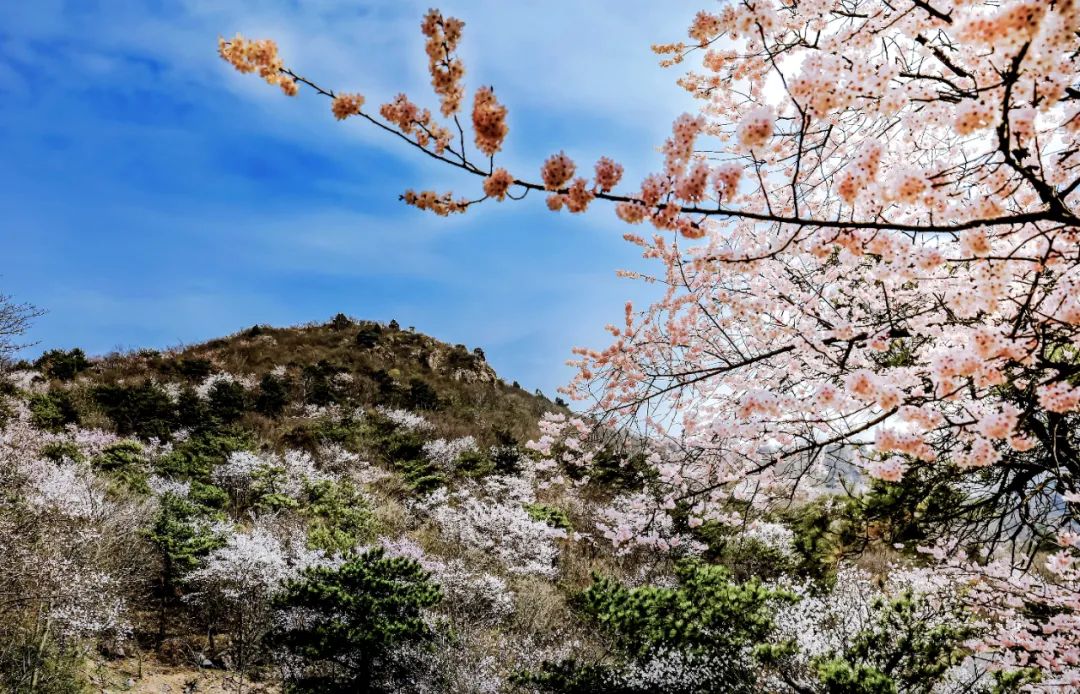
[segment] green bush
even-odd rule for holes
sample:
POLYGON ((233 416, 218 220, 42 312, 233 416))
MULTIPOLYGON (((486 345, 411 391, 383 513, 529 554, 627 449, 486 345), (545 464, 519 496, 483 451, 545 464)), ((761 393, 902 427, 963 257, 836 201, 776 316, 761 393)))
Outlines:
POLYGON ((180 392, 176 408, 176 415, 178 426, 193 431, 200 431, 217 427, 218 423, 211 418, 207 404, 192 387, 188 386, 180 392))
POLYGON ((212 468, 223 463, 231 453, 249 449, 254 445, 250 435, 240 432, 216 431, 208 430, 195 433, 181 443, 176 444, 170 452, 157 460, 155 464, 157 473, 181 479, 209 482, 212 468))
POLYGON ((364 433, 365 446, 386 463, 392 466, 401 474, 406 485, 411 489, 422 492, 429 491, 445 484, 445 476, 434 463, 428 460, 424 454, 423 449, 426 439, 421 433, 396 426, 393 422, 375 412, 365 418, 364 433))
POLYGON ((817 664, 817 674, 824 689, 829 694, 897 694, 896 682, 875 668, 861 664, 852 664, 842 660, 827 660, 817 664))
POLYGON ((405 484, 410 489, 422 493, 434 490, 446 484, 446 477, 435 465, 425 458, 413 459, 394 460, 393 467, 400 473, 405 484))
POLYGON ((392 463, 408 460, 414 460, 423 458, 423 448, 426 438, 420 433, 403 429, 398 429, 382 439, 377 441, 377 447, 386 459, 392 463))
POLYGON ((304 514, 308 519, 308 544, 313 549, 320 549, 332 554, 346 552, 354 549, 362 542, 373 540, 375 523, 373 515, 365 498, 351 483, 326 480, 307 486, 305 491, 304 514))
POLYGON ((723 565, 729 570, 736 581, 744 581, 756 576, 764 580, 774 579, 783 575, 797 572, 800 567, 800 556, 791 550, 775 546, 752 537, 747 537, 728 526, 712 521, 706 521, 703 525, 691 531, 695 539, 707 546, 702 558, 712 563, 723 565))
POLYGON ((583 474, 589 474, 590 484, 596 488, 608 491, 629 491, 640 489, 653 473, 642 454, 631 454, 617 451, 609 447, 604 447, 595 453, 593 460, 587 468, 580 468, 576 466, 570 466, 567 471, 573 478, 578 478, 583 474))
POLYGON ((92 366, 82 349, 76 348, 69 351, 57 350, 51 350, 46 352, 34 362, 34 367, 47 377, 63 381, 68 381, 73 379, 80 373, 88 369, 92 366))
POLYGON ((848 505, 849 519, 862 525, 872 525, 876 536, 889 543, 900 542, 914 544, 925 543, 943 518, 951 518, 956 509, 968 502, 969 491, 957 485, 954 471, 947 466, 915 464, 905 475, 903 484, 894 484, 872 479, 869 488, 858 501, 848 505))
POLYGON ((147 480, 148 461, 144 457, 144 448, 136 441, 124 440, 108 446, 98 455, 92 459, 91 464, 97 469, 109 474, 111 478, 128 488, 139 493, 146 493, 150 492, 147 480))
POLYGON ((506 475, 515 474, 519 471, 523 454, 519 446, 519 442, 506 426, 495 427, 493 434, 494 444, 491 448, 489 453, 495 472, 506 475))
POLYGON ((288 685, 289 692, 368 692, 397 691, 391 683, 402 663, 391 654, 403 644, 422 642, 431 635, 421 611, 438 603, 441 598, 439 589, 417 562, 406 558, 388 558, 380 548, 351 557, 338 568, 318 567, 306 570, 301 580, 291 581, 274 603, 282 610, 301 610, 306 617, 302 620, 288 621, 269 636, 271 644, 288 652, 299 665, 288 685))
POLYGON ((495 464, 490 456, 485 451, 477 450, 467 450, 460 454, 454 464, 455 470, 468 477, 482 477, 490 474, 494 472, 496 468, 495 464))
POLYGON ((611 663, 581 664, 570 661, 548 664, 537 673, 527 673, 520 679, 546 691, 566 694, 590 692, 643 694, 652 690, 621 674, 629 665, 646 665, 653 658, 677 652, 701 662, 696 679, 664 691, 698 694, 720 691, 733 694, 753 691, 757 673, 748 652, 755 645, 766 641, 772 629, 775 610, 795 600, 795 596, 785 591, 767 588, 756 579, 735 584, 725 568, 696 561, 683 561, 676 568, 678 587, 625 587, 608 578, 594 577, 594 582, 579 598, 581 609, 611 637, 612 654, 611 663))
POLYGON ((519 449, 515 446, 503 446, 497 445, 492 448, 489 455, 494 471, 499 474, 508 475, 512 475, 519 472, 522 455, 519 449))
POLYGON ((377 412, 371 412, 364 418, 362 432, 365 445, 388 464, 395 464, 408 461, 422 461, 424 457, 423 448, 428 439, 422 433, 399 427, 393 422, 377 412))
POLYGON ((70 394, 63 390, 51 390, 45 393, 34 394, 28 399, 28 404, 31 415, 31 423, 38 428, 51 431, 59 431, 69 424, 78 424, 80 420, 80 414, 70 394))
POLYGON ((122 436, 136 435, 144 439, 155 438, 168 441, 176 424, 176 412, 172 403, 164 391, 152 383, 147 382, 137 385, 100 385, 93 389, 92 396, 95 403, 112 421, 118 434, 122 436))
POLYGON ((200 559, 224 544, 222 538, 211 531, 210 521, 221 516, 190 499, 166 493, 160 500, 158 511, 146 535, 155 549, 159 562, 159 576, 156 588, 158 603, 158 642, 164 638, 167 629, 170 608, 179 596, 179 586, 184 576, 198 565, 200 559))
POLYGON ((241 384, 231 381, 222 380, 214 384, 210 389, 208 395, 208 414, 218 421, 224 424, 230 424, 240 419, 249 407, 247 392, 241 384))
POLYGON ((108 472, 112 472, 140 466, 146 463, 143 457, 144 448, 137 441, 123 440, 107 447, 92 460, 92 464, 98 469, 108 472))
POLYGON ((284 411, 289 401, 289 391, 290 385, 287 380, 267 373, 261 380, 258 394, 255 400, 254 409, 261 414, 270 417, 279 417, 284 411))
POLYGON ((840 498, 826 497, 793 509, 784 518, 785 523, 794 533, 794 545, 798 558, 797 573, 819 581, 830 581, 841 557, 850 545, 859 541, 850 522, 853 501, 840 498))
POLYGON ((348 413, 339 418, 325 418, 315 421, 307 421, 295 426, 284 435, 284 443, 290 447, 313 451, 324 443, 336 443, 351 451, 357 451, 367 439, 368 431, 364 421, 348 413))
POLYGON ((532 519, 546 524, 552 527, 568 530, 572 530, 572 525, 564 510, 542 504, 529 504, 524 507, 532 519))
POLYGON ((50 442, 41 447, 39 455, 44 459, 59 463, 65 460, 69 460, 75 462, 82 462, 84 457, 78 445, 73 441, 58 441, 50 442))
POLYGON ((296 508, 300 503, 286 492, 286 486, 288 481, 285 469, 278 466, 262 466, 252 474, 251 494, 255 508, 265 511, 277 511, 296 508))
POLYGON ((372 323, 365 323, 360 328, 357 333, 355 340, 356 345, 361 348, 368 349, 372 348, 378 345, 382 330, 378 324, 372 323))
POLYGON ((793 594, 767 587, 755 578, 741 584, 731 581, 730 574, 724 567, 688 560, 675 567, 679 585, 674 588, 646 586, 629 589, 608 578, 595 577, 594 582, 582 596, 583 609, 614 635, 620 645, 633 655, 645 655, 661 647, 696 652, 717 652, 732 656, 748 644, 763 642, 772 628, 772 617, 777 606, 795 601, 793 594))
POLYGON ((189 497, 192 502, 205 509, 219 510, 223 509, 228 505, 229 499, 228 493, 218 486, 193 479, 190 483, 190 488, 189 497))

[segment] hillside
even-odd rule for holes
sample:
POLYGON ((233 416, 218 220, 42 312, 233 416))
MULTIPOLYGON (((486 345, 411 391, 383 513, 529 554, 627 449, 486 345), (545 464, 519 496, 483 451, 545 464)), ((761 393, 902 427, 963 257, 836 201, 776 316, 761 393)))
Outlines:
POLYGON ((834 569, 850 542, 856 510, 826 498, 743 524, 735 521, 745 508, 734 495, 730 515, 694 523, 689 508, 661 500, 655 475, 635 451, 583 434, 588 427, 563 405, 499 380, 479 349, 448 345, 409 329, 339 317, 326 324, 289 328, 257 326, 222 339, 163 352, 148 350, 90 358, 78 350, 52 351, 3 375, 0 408, 0 555, 10 559, 0 566, 0 687, 14 692, 151 691, 653 692, 772 691, 829 691, 820 662, 856 669, 877 662, 940 661, 948 673, 962 632, 938 634, 925 652, 894 635, 920 633, 929 624, 906 603, 874 602, 910 590, 912 577, 880 572, 888 548, 878 546, 861 559, 866 571, 834 569), (881 623, 904 653, 870 651, 850 640, 881 623))
POLYGON ((317 408, 398 407, 423 411, 449 434, 457 430, 504 435, 523 440, 535 433, 538 415, 556 407, 550 400, 501 381, 485 360, 482 349, 446 344, 410 329, 401 329, 394 323, 359 322, 340 315, 327 324, 288 328, 255 326, 231 336, 164 352, 149 350, 113 354, 89 361, 80 350, 48 352, 35 362, 16 365, 16 370, 38 374, 38 384, 74 400, 74 408, 62 424, 76 423, 115 428, 119 434, 168 439, 173 431, 198 422, 183 410, 192 393, 218 394, 210 401, 221 405, 219 415, 246 428, 255 428, 276 443, 299 433, 289 427, 295 414, 307 420, 317 408), (168 412, 158 390, 180 403, 176 412, 168 412), (230 395, 238 396, 241 388, 245 395, 232 403, 230 395))

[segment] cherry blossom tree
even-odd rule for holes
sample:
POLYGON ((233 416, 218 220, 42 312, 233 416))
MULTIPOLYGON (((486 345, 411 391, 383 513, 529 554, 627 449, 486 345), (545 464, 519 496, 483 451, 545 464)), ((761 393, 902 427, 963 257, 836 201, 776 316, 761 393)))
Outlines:
MULTIPOLYGON (((698 113, 679 116, 662 148, 662 168, 636 185, 624 184, 621 164, 604 156, 588 171, 562 150, 542 163, 537 175, 507 171, 495 162, 508 134, 507 109, 488 86, 474 90, 469 114, 463 64, 457 53, 464 23, 431 10, 422 23, 438 114, 400 94, 372 111, 361 94, 334 91, 286 66, 272 41, 221 40, 220 54, 242 72, 254 72, 292 96, 303 86, 330 100, 334 117, 374 125, 479 183, 475 196, 406 190, 405 203, 443 215, 464 212, 476 204, 542 193, 551 209, 581 214, 598 201, 609 202, 621 221, 653 230, 625 235, 657 268, 650 273, 623 272, 660 287, 660 297, 642 310, 628 304, 607 348, 577 350, 578 374, 565 392, 585 404, 598 431, 631 433, 660 471, 663 508, 688 507, 695 522, 725 514, 733 497, 760 508, 817 493, 842 463, 852 465, 865 492, 889 499, 887 507, 918 518, 921 535, 945 569, 971 573, 1004 624, 1002 636, 987 645, 1048 670, 1044 688, 1080 685, 1080 631, 1070 622, 1078 604, 1076 514, 1080 493, 1077 423, 1080 395, 1080 5, 1075 0, 738 0, 696 14, 684 41, 653 46, 666 66, 689 66, 678 82, 702 103, 698 113), (1029 572, 1040 546, 1057 545, 1043 578, 1029 572), (1049 607, 1050 617, 1033 617, 1032 602, 1049 607)), ((586 448, 588 436, 570 431, 554 449, 542 442, 541 453, 555 452, 558 465, 586 448)))
POLYGON ((130 636, 133 603, 146 576, 147 557, 140 543, 142 529, 148 521, 149 509, 140 500, 110 498, 107 485, 88 468, 66 456, 57 461, 45 455, 50 446, 78 456, 104 448, 111 440, 100 432, 76 430, 54 435, 34 429, 26 408, 21 408, 0 427, 0 554, 0 676, 0 683, 16 690, 39 691, 53 684, 49 681, 63 674, 58 665, 84 657, 87 639, 118 646, 130 636))
POLYGON ((185 578, 195 589, 184 597, 201 608, 202 613, 215 620, 209 626, 208 632, 212 650, 214 629, 224 627, 231 638, 231 651, 235 658, 234 666, 239 676, 238 690, 242 690, 244 675, 254 656, 253 649, 270 629, 273 621, 272 598, 284 585, 286 581, 296 578, 303 569, 320 564, 326 558, 319 553, 308 551, 297 537, 286 545, 273 531, 269 524, 255 524, 249 532, 231 534, 222 546, 211 552, 199 566, 185 578))

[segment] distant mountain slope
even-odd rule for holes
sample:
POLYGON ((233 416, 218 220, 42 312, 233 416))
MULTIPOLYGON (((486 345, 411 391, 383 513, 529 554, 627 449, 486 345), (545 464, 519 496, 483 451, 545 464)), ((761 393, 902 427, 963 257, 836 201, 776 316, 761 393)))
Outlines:
POLYGON ((58 423, 77 423, 118 430, 118 434, 167 439, 177 431, 200 424, 203 414, 183 411, 195 402, 191 394, 217 395, 209 401, 219 416, 256 429, 276 442, 294 432, 289 422, 298 416, 308 420, 318 408, 346 410, 384 406, 419 411, 448 434, 479 434, 484 443, 497 443, 494 439, 524 441, 536 434, 536 422, 544 412, 561 409, 562 404, 503 381, 488 364, 481 349, 447 344, 399 325, 354 320, 340 314, 329 323, 280 328, 259 325, 223 338, 168 351, 143 350, 86 360, 80 350, 48 352, 33 364, 19 365, 39 372, 50 384, 64 391, 48 415, 58 423))

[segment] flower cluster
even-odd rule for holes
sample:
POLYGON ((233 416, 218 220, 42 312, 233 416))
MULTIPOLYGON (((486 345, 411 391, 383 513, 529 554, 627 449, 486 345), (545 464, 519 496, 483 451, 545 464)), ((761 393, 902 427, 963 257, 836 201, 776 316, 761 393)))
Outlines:
POLYGON ((767 107, 758 107, 747 112, 737 128, 737 140, 746 149, 754 149, 762 147, 767 144, 773 135, 774 117, 772 110, 767 107))
POLYGON ((557 190, 566 184, 573 176, 576 168, 574 162, 563 152, 553 155, 546 160, 541 170, 541 177, 545 186, 549 190, 557 190))
POLYGON ((488 196, 500 201, 504 199, 510 187, 514 182, 513 176, 505 169, 499 168, 494 171, 489 177, 485 179, 483 186, 484 193, 488 196))
POLYGON ((475 93, 472 120, 475 136, 475 144, 479 150, 490 157, 500 150, 508 132, 506 121, 507 109, 496 100, 493 90, 489 87, 481 87, 475 93))
POLYGON ((623 172, 623 167, 618 163, 607 157, 602 157, 595 163, 595 185, 603 192, 607 192, 615 188, 621 179, 623 172))
POLYGON ((1039 403, 1049 411, 1057 413, 1080 411, 1080 388, 1071 385, 1066 382, 1062 381, 1040 387, 1038 391, 1039 403))
POLYGON ((390 421, 396 426, 411 431, 425 431, 432 429, 432 424, 418 414, 407 410, 384 407, 380 406, 377 410, 379 414, 390 421))
POLYGON ((453 55, 461 38, 464 23, 460 20, 452 17, 444 18, 438 10, 432 9, 426 15, 421 25, 421 30, 427 38, 425 49, 429 59, 429 69, 433 89, 440 98, 441 111, 444 116, 450 116, 458 111, 464 94, 461 80, 464 75, 464 66, 460 59, 453 55))
POLYGON ((467 199, 454 199, 451 192, 440 194, 433 191, 422 191, 418 193, 410 189, 403 194, 402 199, 405 203, 423 210, 431 211, 440 216, 446 216, 453 213, 464 213, 470 204, 467 199))
POLYGON ((380 108, 380 115, 395 126, 405 135, 411 135, 420 147, 432 146, 436 154, 442 154, 450 144, 453 135, 448 129, 434 121, 428 108, 421 110, 418 106, 411 102, 405 94, 398 94, 393 101, 383 104, 380 108))
POLYGON ((365 101, 364 97, 360 94, 352 93, 342 93, 335 96, 332 102, 332 112, 337 120, 343 120, 351 116, 359 114, 365 101))
POLYGON ((218 48, 220 57, 231 64, 241 73, 251 73, 256 72, 269 84, 279 86, 286 95, 295 96, 298 90, 295 80, 290 76, 283 73, 283 63, 278 55, 276 42, 268 39, 258 40, 247 40, 238 34, 229 41, 219 37, 218 48))

